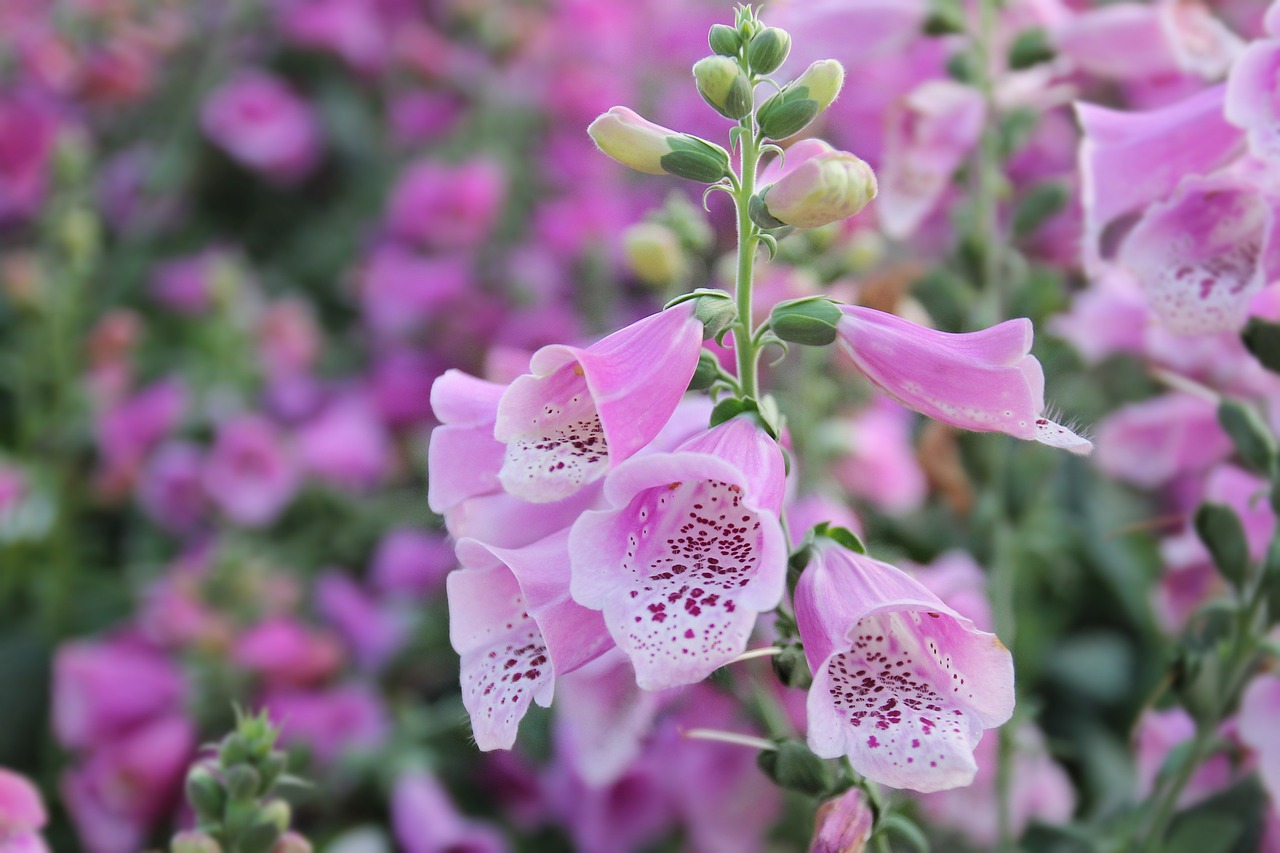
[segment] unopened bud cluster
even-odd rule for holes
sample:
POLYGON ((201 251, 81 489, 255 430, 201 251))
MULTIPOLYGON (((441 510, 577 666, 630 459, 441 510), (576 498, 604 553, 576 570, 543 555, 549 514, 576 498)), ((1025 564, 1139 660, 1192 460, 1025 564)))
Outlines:
POLYGON ((176 835, 171 843, 171 853, 310 853, 312 845, 296 833, 290 832, 291 810, 287 802, 274 794, 281 781, 301 781, 287 775, 287 754, 275 748, 278 732, 264 715, 239 718, 236 730, 217 745, 215 755, 196 764, 187 775, 186 796, 197 818, 197 829, 176 835))

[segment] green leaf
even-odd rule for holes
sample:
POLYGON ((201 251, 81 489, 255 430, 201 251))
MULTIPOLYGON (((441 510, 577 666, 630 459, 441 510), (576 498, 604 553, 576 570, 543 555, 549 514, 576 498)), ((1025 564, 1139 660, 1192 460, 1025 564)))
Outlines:
POLYGON ((1009 67, 1014 70, 1022 70, 1052 60, 1056 54, 1045 29, 1037 27, 1023 31, 1016 36, 1009 52, 1009 67))
POLYGON ((1280 373, 1280 324, 1254 317, 1249 319, 1241 333, 1242 340, 1249 351, 1265 368, 1274 373, 1280 373))
POLYGON ((1204 502, 1197 510, 1194 519, 1196 533, 1209 551, 1218 570, 1233 586, 1240 588, 1245 580, 1249 561, 1248 546, 1242 524, 1233 510, 1225 505, 1204 502))
POLYGON ((1218 407, 1218 419, 1223 428, 1231 438, 1241 458, 1251 469, 1266 474, 1270 473, 1277 454, 1276 442, 1269 428, 1252 407, 1233 400, 1223 400, 1218 407))
POLYGON ((776 751, 762 751, 758 757, 758 763, 762 771, 782 788, 814 796, 822 796, 830 790, 834 781, 834 775, 830 764, 812 753, 806 746, 796 741, 780 742, 776 751))

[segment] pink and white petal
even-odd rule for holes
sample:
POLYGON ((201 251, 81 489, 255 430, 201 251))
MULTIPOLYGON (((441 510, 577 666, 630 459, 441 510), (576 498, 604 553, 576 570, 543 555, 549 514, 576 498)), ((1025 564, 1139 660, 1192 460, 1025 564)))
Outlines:
POLYGON ((1238 329, 1246 319, 1250 301, 1264 284, 1264 270, 1276 248, 1274 211, 1251 187, 1238 184, 1230 176, 1189 177, 1182 181, 1172 199, 1151 206, 1122 244, 1118 260, 1141 282, 1153 310, 1170 331, 1186 335, 1200 335, 1238 329))
POLYGON ((464 566, 477 569, 502 564, 515 576, 528 612, 537 624, 548 652, 556 677, 574 671, 607 651, 613 645, 600 612, 580 606, 569 595, 570 568, 568 549, 568 527, 529 545, 514 549, 505 549, 487 546, 475 540, 463 540, 458 543, 459 557, 464 566))
POLYGON ((446 424, 469 425, 491 424, 496 416, 499 400, 505 390, 505 386, 474 377, 455 369, 449 369, 436 379, 432 386, 430 397, 431 406, 437 420, 446 424))
POLYGON ((1036 420, 1036 430, 1035 441, 1057 449, 1065 450, 1076 455, 1089 455, 1093 449, 1093 443, 1088 439, 1076 433, 1066 426, 1057 423, 1047 418, 1041 417, 1036 420))
POLYGON ((482 571, 464 570, 452 572, 447 579, 447 592, 450 611, 450 641, 460 656, 463 703, 471 718, 474 739, 481 750, 508 749, 514 744, 519 723, 533 701, 549 707, 554 689, 553 673, 540 631, 526 610, 517 582, 509 570, 501 567, 482 571))
POLYGON ((1265 786, 1273 801, 1280 801, 1280 727, 1276 726, 1275 721, 1280 710, 1280 677, 1269 674, 1257 676, 1250 684, 1242 698, 1238 725, 1241 740, 1257 753, 1259 773, 1265 786))
MULTIPOLYGON (((744 650, 758 612, 778 605, 785 583, 785 542, 777 516, 754 508, 743 500, 743 489, 720 471, 732 467, 714 457, 693 454, 657 454, 637 459, 614 472, 642 482, 620 510, 584 513, 571 531, 572 595, 582 605, 602 610, 611 635, 632 660, 640 687, 651 690, 698 682, 744 650)), ((616 493, 612 476, 605 492, 616 493)))
POLYGON ((504 492, 482 495, 465 500, 447 510, 445 516, 447 531, 456 538, 474 538, 493 546, 504 548, 519 548, 571 525, 582 512, 597 505, 600 499, 601 485, 597 482, 560 501, 552 503, 528 503, 504 492))
POLYGON ((786 465, 780 446, 750 417, 736 417, 716 427, 693 436, 678 447, 676 451, 708 454, 728 462, 741 472, 742 481, 750 485, 752 502, 776 514, 781 513, 786 487, 786 465))
POLYGON ((428 505, 433 512, 442 513, 469 498, 499 491, 502 486, 497 474, 502 466, 505 454, 505 447, 493 438, 490 431, 470 425, 441 425, 432 431, 428 447, 428 505))
POLYGON ((1247 132, 1250 151, 1254 156, 1273 165, 1280 164, 1280 110, 1277 106, 1274 95, 1277 78, 1280 74, 1280 39, 1270 39, 1251 43, 1233 66, 1227 82, 1224 110, 1225 120, 1247 132))
POLYGON ((610 451, 599 416, 580 367, 570 362, 546 377, 526 375, 512 382, 502 399, 494 436, 507 445, 499 477, 504 487, 510 494, 527 501, 539 503, 563 500, 606 473, 610 463, 610 451))
POLYGON ((557 735, 570 743, 566 752, 584 780, 593 787, 606 787, 622 777, 640 755, 646 739, 652 731, 664 694, 641 690, 636 683, 634 670, 627 657, 615 648, 612 652, 594 661, 558 682, 557 735))
POLYGON ((1160 22, 1174 54, 1179 70, 1197 75, 1207 80, 1220 79, 1245 48, 1244 42, 1227 27, 1202 3, 1183 0, 1164 0, 1158 7, 1160 22))

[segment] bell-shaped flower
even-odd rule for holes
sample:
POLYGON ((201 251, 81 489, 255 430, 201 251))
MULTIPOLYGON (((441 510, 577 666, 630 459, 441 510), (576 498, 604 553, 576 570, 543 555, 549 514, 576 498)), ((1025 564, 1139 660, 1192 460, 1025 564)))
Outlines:
POLYGON ((507 446, 499 477, 507 493, 531 502, 550 502, 567 498, 649 443, 668 421, 686 390, 697 366, 704 330, 690 302, 642 319, 585 348, 562 345, 545 346, 533 355, 529 373, 514 380, 499 400, 494 436, 507 446))
POLYGON ((1239 329, 1245 323, 1251 300, 1280 269, 1280 244, 1274 208, 1258 191, 1256 183, 1243 176, 1221 173, 1206 177, 1191 175, 1180 182, 1172 198, 1150 206, 1122 244, 1117 261, 1138 279, 1156 316, 1174 333, 1196 335, 1239 329))
POLYGON ((984 124, 986 110, 982 97, 974 88, 948 80, 929 80, 910 92, 888 117, 884 158, 879 171, 880 191, 877 213, 887 234, 899 238, 909 237, 933 210, 951 183, 952 177, 978 141, 984 124))
POLYGON ((49 848, 39 833, 47 821, 47 814, 38 789, 26 778, 13 771, 0 767, 0 853, 48 853, 49 848))
POLYGON ((1092 443, 1044 416, 1044 378, 1040 364, 1030 353, 1033 326, 1026 318, 1007 321, 985 330, 962 334, 944 333, 918 325, 891 314, 864 307, 845 305, 839 325, 839 342, 861 372, 877 387, 905 406, 941 422, 973 431, 997 431, 1081 454, 1091 452, 1092 443))
POLYGON ((1273 4, 1265 21, 1270 38, 1260 39, 1248 45, 1231 69, 1227 83, 1224 110, 1226 120, 1246 132, 1250 152, 1259 159, 1275 165, 1280 163, 1280 108, 1275 99, 1275 82, 1280 71, 1280 15, 1273 4))
POLYGON ((795 592, 796 619, 814 679, 807 698, 808 744, 822 758, 848 757, 855 770, 873 781, 893 787, 929 792, 970 784, 978 768, 972 754, 984 731, 1010 719, 1014 704, 1012 656, 994 635, 980 630, 913 579, 892 566, 852 552, 827 539, 820 537, 812 548, 812 559, 802 574, 795 592))
POLYGON ((864 790, 858 787, 852 787, 837 798, 826 801, 818 808, 815 818, 815 827, 809 853, 862 853, 869 842, 873 829, 874 813, 864 790))
POLYGON ((569 596, 568 533, 567 529, 520 549, 501 549, 468 538, 458 542, 457 553, 463 568, 447 577, 451 643, 460 656, 464 705, 470 714, 476 743, 483 750, 511 748, 519 722, 533 700, 545 707, 551 703, 555 676, 571 672, 606 652, 612 645, 599 614, 575 603, 569 596))
POLYGON ((785 586, 786 546, 779 519, 785 484, 785 466, 780 448, 749 418, 739 417, 687 441, 671 453, 648 453, 616 468, 605 481, 604 496, 609 508, 584 513, 570 533, 573 598, 584 606, 603 611, 605 622, 615 642, 631 658, 640 687, 651 690, 698 682, 743 651, 758 613, 777 606, 785 586))
POLYGON ((1189 174, 1205 174, 1222 166, 1241 150, 1242 133, 1223 119, 1224 87, 1217 86, 1168 106, 1149 111, 1130 113, 1082 103, 1075 104, 1077 116, 1085 137, 1078 151, 1085 230, 1083 250, 1086 269, 1094 270, 1102 257, 1102 239, 1106 226, 1124 214, 1135 212, 1151 203, 1168 197, 1182 178, 1189 174))

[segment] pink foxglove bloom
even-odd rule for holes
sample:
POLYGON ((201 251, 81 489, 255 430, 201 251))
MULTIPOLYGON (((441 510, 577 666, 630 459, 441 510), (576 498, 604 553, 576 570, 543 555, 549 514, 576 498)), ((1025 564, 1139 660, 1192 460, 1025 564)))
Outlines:
POLYGON ((38 831, 47 823, 47 815, 38 790, 28 779, 10 770, 0 767, 0 853, 48 853, 48 848, 38 831))
POLYGON ((169 657, 144 645, 122 641, 94 642, 65 643, 56 654, 53 671, 53 729, 60 744, 67 748, 84 748, 109 741, 149 719, 179 710, 186 691, 183 673, 169 657))
POLYGON ((1261 39, 1248 45, 1231 70, 1227 84, 1224 112, 1227 121, 1246 132, 1250 151, 1256 157, 1273 165, 1280 164, 1280 109, 1274 96, 1276 78, 1280 71, 1280 15, 1273 4, 1264 23, 1270 38, 1261 39))
POLYGON ((620 779, 639 756, 652 732, 659 711, 668 694, 641 690, 636 683, 634 670, 626 656, 615 647, 604 655, 558 681, 555 736, 575 771, 589 785, 601 788, 620 779))
POLYGON ((292 456, 284 444, 282 437, 272 423, 256 415, 244 415, 221 425, 213 446, 206 458, 203 479, 206 490, 214 502, 232 521, 247 526, 262 526, 274 521, 293 497, 298 484, 298 473, 292 456))
POLYGON ((587 512, 575 523, 570 536, 573 598, 585 606, 602 611, 613 641, 631 658, 640 687, 653 690, 701 681, 744 650, 758 613, 777 606, 785 585, 786 549, 779 519, 785 483, 784 463, 780 448, 748 418, 736 418, 683 443, 674 453, 649 453, 618 467, 606 480, 603 494, 609 509, 587 512))
POLYGON ((261 71, 246 71, 219 87, 204 105, 202 112, 202 126, 208 137, 243 165, 280 184, 293 184, 305 178, 318 164, 321 152, 320 132, 317 120, 308 104, 282 79, 261 71))
MULTIPOLYGON (((1172 752, 1193 739, 1196 731, 1196 723, 1183 708, 1176 707, 1161 711, 1149 710, 1143 713, 1136 726, 1133 734, 1136 768, 1136 795, 1143 798, 1149 797, 1156 789, 1160 775, 1172 752)), ((1237 774, 1232 765, 1232 759, 1220 752, 1211 757, 1198 767, 1179 796, 1178 806, 1185 808, 1203 800, 1229 786, 1237 774)), ((1244 729, 1247 710, 1242 702, 1240 722, 1240 736, 1249 744, 1244 729)), ((1269 722, 1267 727, 1274 730, 1274 725, 1269 722)), ((1268 708, 1268 716, 1274 713, 1268 708)))
POLYGON ((928 480, 917 459, 911 436, 914 417, 910 413, 888 401, 881 399, 849 418, 836 422, 833 438, 842 452, 831 469, 837 482, 852 496, 864 499, 886 513, 902 513, 917 509, 928 495, 928 480))
POLYGON ((52 161, 59 124, 50 105, 41 100, 6 92, 0 96, 0 223, 27 218, 38 211, 45 197, 49 168, 52 161))
POLYGON ((1185 393, 1171 393, 1118 408, 1099 427, 1099 466, 1107 475, 1142 488, 1155 488, 1183 474, 1202 472, 1231 455, 1234 446, 1219 424, 1216 404, 1204 398, 1185 393))
POLYGON ((410 770, 397 777, 391 803, 391 821, 399 848, 407 853, 446 853, 450 851, 466 851, 470 853, 504 853, 509 847, 499 832, 487 824, 469 819, 460 813, 448 793, 436 778, 424 771, 410 770))
POLYGON ((1239 735, 1241 740, 1257 754, 1259 771, 1263 784, 1271 798, 1273 804, 1280 801, 1280 730, 1275 723, 1277 712, 1280 708, 1280 677, 1273 674, 1264 674, 1256 677, 1245 691, 1241 701, 1239 720, 1239 735))
POLYGON ((507 492, 530 502, 550 502, 568 497, 647 445, 669 420, 692 378, 701 348, 703 328, 689 303, 641 319, 586 348, 557 345, 544 347, 532 356, 530 373, 513 381, 500 400, 494 436, 507 446, 500 478, 507 492))
POLYGON ((1258 194, 1256 183, 1220 173, 1209 177, 1189 176, 1180 182, 1172 197, 1149 208, 1123 242, 1117 261, 1138 279, 1155 314, 1173 333, 1196 335, 1239 329, 1245 322, 1252 298, 1280 271, 1280 242, 1275 213, 1265 197, 1258 194))
POLYGON ((970 784, 978 770, 973 753, 984 731, 1008 721, 1014 706, 1012 657, 994 635, 980 630, 910 577, 891 566, 847 550, 821 537, 797 586, 795 600, 797 622, 814 679, 807 701, 809 747, 821 758, 848 757, 856 772, 887 786, 931 792, 970 784))
POLYGON ((281 616, 265 620, 240 635, 237 639, 231 653, 232 660, 238 665, 258 674, 272 684, 303 685, 321 681, 336 672, 343 662, 342 650, 335 637, 330 633, 312 629, 290 617, 281 616))
POLYGON ((868 308, 845 305, 838 329, 840 344, 861 372, 876 386, 906 407, 942 422, 968 430, 1001 432, 1026 440, 1034 440, 1078 454, 1086 454, 1092 450, 1092 443, 1044 416, 1044 378, 1040 364, 1030 353, 1033 329, 1029 320, 1016 318, 978 332, 954 334, 932 330, 887 313, 868 308))
POLYGON ((476 743, 483 750, 511 748, 518 724, 532 701, 549 706, 556 676, 572 672, 607 651, 612 645, 599 614, 578 604, 569 598, 567 529, 520 549, 495 548, 469 538, 459 541, 457 551, 462 570, 453 572, 447 580, 451 643, 461 657, 463 701, 471 717, 476 743))
POLYGON ((287 744, 306 744, 317 762, 331 766, 345 754, 376 751, 386 740, 390 732, 390 721, 379 694, 366 685, 350 683, 319 690, 284 690, 269 693, 261 700, 274 722, 281 727, 281 740, 287 744))
POLYGON ((936 206, 951 182, 952 177, 978 140, 984 123, 985 109, 982 97, 974 88, 948 80, 929 80, 910 92, 889 116, 884 158, 879 174, 879 199, 876 210, 886 233, 899 239, 910 236, 936 206))
POLYGON ((443 314, 446 305, 474 286, 468 263, 458 256, 426 257, 397 245, 388 245, 375 250, 368 260, 362 276, 360 291, 364 320, 378 336, 398 338, 421 333, 427 322, 443 314))
POLYGON ((1218 86, 1169 106, 1146 112, 1128 113, 1078 102, 1075 112, 1085 135, 1079 153, 1085 232, 1083 249, 1086 269, 1094 270, 1102 257, 1101 241, 1105 227, 1123 214, 1131 213, 1171 195, 1180 180, 1187 174, 1206 174, 1225 164, 1237 154, 1242 144, 1242 133, 1223 119, 1224 87, 1218 86))
POLYGON ((394 236, 423 244, 434 249, 463 249, 476 247, 485 241, 495 225, 505 199, 506 179, 500 166, 493 160, 477 159, 459 164, 424 162, 415 165, 406 172, 392 194, 387 217, 388 226, 394 236))

